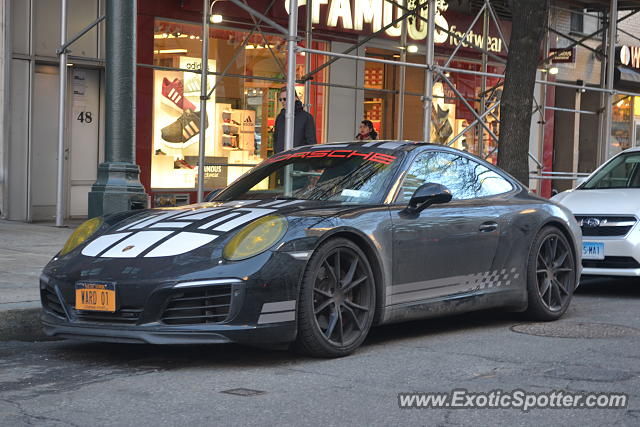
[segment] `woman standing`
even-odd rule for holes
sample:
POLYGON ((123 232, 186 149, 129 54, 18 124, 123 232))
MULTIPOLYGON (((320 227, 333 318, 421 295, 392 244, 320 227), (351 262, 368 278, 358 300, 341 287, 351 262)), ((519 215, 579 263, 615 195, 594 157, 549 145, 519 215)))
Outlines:
POLYGON ((354 139, 361 141, 368 140, 376 140, 378 135, 374 127, 372 122, 369 120, 362 120, 359 126, 359 132, 354 139))

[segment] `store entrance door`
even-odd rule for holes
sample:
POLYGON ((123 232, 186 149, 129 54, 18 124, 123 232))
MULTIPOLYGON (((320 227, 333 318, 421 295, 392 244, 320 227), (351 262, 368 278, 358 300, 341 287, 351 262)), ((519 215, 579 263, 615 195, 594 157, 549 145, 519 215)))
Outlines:
POLYGON ((88 193, 97 178, 97 169, 103 150, 101 146, 101 105, 102 81, 101 70, 93 69, 74 68, 71 74, 71 86, 69 107, 70 111, 69 124, 68 146, 67 185, 68 190, 66 195, 68 216, 72 218, 84 217, 88 216, 88 193))

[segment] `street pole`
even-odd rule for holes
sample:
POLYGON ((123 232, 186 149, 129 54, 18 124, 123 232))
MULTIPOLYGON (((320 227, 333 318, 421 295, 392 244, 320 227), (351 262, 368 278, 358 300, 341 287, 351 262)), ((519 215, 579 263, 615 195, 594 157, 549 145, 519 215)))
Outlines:
POLYGON ((430 142, 431 127, 431 115, 433 96, 433 78, 434 52, 435 15, 435 11, 436 7, 435 0, 429 0, 428 9, 428 26, 426 52, 426 63, 429 67, 425 73, 425 87, 423 105, 424 111, 423 126, 423 140, 426 142, 430 142))
POLYGON ((106 0, 106 87, 105 118, 105 162, 98 166, 98 176, 89 194, 89 218, 116 212, 147 207, 147 196, 139 178, 140 169, 135 163, 136 62, 136 33, 137 11, 136 2, 129 0, 106 0))
MULTIPOLYGON (((63 226, 64 212, 64 182, 65 142, 66 111, 67 73, 67 49, 63 49, 59 56, 59 103, 58 126, 58 136, 56 194, 56 213, 55 224, 58 228, 63 226)), ((67 21, 67 0, 62 0, 61 5, 61 17, 60 46, 66 45, 67 21)))
MULTIPOLYGON (((397 140, 403 140, 405 91, 406 81, 406 66, 401 64, 399 71, 399 83, 398 106, 398 114, 397 121, 398 125, 397 134, 397 140)), ((407 54, 407 17, 401 23, 401 41, 400 62, 402 63, 406 62, 407 54)))
POLYGON ((618 0, 611 0, 609 19, 608 50, 606 57, 607 64, 606 73, 606 87, 609 91, 605 96, 605 113, 603 137, 604 149, 604 161, 608 160, 611 155, 611 131, 613 94, 615 59, 615 50, 617 30, 618 0))
POLYGON ((204 192, 204 179, 205 157, 205 142, 207 122, 207 109, 208 93, 207 89, 208 71, 209 28, 209 0, 203 0, 202 41, 201 81, 200 104, 200 126, 198 170, 197 201, 199 203, 203 202, 204 192))

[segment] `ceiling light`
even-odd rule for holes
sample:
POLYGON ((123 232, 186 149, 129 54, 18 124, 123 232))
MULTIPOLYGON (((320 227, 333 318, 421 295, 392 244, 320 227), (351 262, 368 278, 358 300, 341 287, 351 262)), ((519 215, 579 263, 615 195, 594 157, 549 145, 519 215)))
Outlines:
POLYGON ((553 67, 549 68, 549 74, 554 75, 558 74, 558 70, 559 71, 557 67, 553 67))
POLYGON ((154 54, 165 54, 182 53, 186 53, 189 51, 186 49, 163 49, 159 50, 155 50, 154 54))
POLYGON ((218 24, 222 22, 223 20, 223 19, 222 15, 218 14, 214 14, 210 16, 210 22, 213 24, 218 24))
POLYGON ((408 45, 407 48, 407 52, 410 53, 417 53, 418 51, 418 46, 416 45, 408 45))

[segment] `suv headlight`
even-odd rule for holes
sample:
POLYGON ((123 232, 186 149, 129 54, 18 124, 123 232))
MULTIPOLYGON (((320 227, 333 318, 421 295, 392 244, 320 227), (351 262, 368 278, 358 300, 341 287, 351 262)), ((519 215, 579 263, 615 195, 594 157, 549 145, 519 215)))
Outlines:
POLYGON ((223 255, 225 259, 236 261, 252 257, 261 253, 268 249, 280 240, 286 232, 288 227, 288 223, 286 219, 277 215, 268 215, 257 220, 246 226, 239 232, 228 242, 223 251, 223 255))
POLYGON ((68 239, 59 254, 61 256, 63 256, 70 252, 84 242, 96 232, 103 222, 102 217, 97 217, 86 221, 77 228, 68 239))

